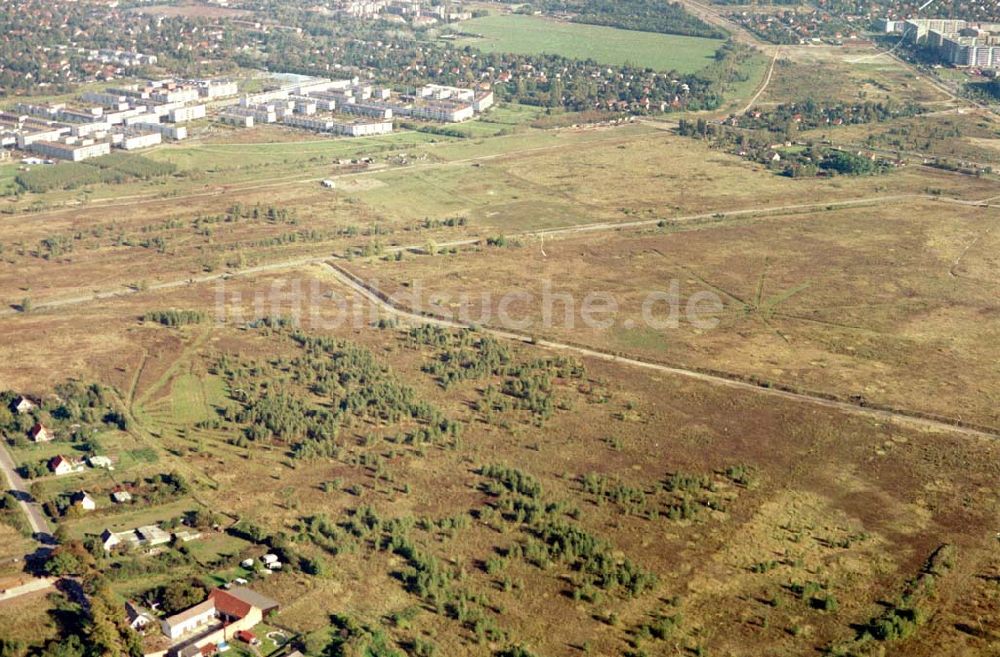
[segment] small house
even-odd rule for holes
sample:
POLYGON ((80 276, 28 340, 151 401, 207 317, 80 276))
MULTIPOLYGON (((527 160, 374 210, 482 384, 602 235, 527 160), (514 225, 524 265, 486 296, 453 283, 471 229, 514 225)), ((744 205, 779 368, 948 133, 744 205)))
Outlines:
POLYGON ((15 399, 13 406, 14 411, 19 414, 25 414, 38 407, 33 401, 28 398, 23 396, 20 396, 15 399))
POLYGON ((130 627, 134 630, 141 630, 152 623, 155 620, 153 614, 131 601, 125 603, 126 614, 130 627))
POLYGON ((97 506, 95 500, 85 491, 81 491, 74 494, 71 498, 72 503, 79 508, 85 511, 90 511, 95 510, 97 506))
POLYGON ((49 469, 56 475, 63 475, 71 473, 74 470, 73 465, 70 461, 61 455, 57 455, 50 460, 48 464, 49 469))
POLYGON ((36 443, 49 442, 53 440, 54 436, 41 422, 37 422, 29 431, 29 437, 36 443))
POLYGON ((270 564, 279 562, 279 559, 277 555, 269 553, 262 556, 261 559, 262 562, 265 566, 270 567, 270 564))
POLYGON ((110 529, 105 529, 100 536, 103 548, 107 553, 122 543, 121 538, 115 533, 110 531, 110 529))
POLYGON ((117 504, 123 504, 128 503, 132 501, 132 496, 128 491, 122 490, 118 490, 111 493, 111 500, 117 504))
POLYGON ((245 568, 251 568, 254 564, 254 560, 253 558, 249 558, 247 559, 246 559, 241 562, 241 566, 245 568))

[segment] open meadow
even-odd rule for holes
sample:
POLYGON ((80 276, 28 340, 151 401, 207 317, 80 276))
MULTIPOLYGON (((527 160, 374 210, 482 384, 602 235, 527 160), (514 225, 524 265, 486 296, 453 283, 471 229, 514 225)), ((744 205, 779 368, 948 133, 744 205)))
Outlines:
POLYGON ((591 59, 604 64, 628 64, 663 71, 673 70, 682 73, 696 72, 710 63, 716 50, 722 45, 722 40, 626 30, 616 28, 560 21, 544 17, 520 15, 492 15, 459 23, 460 37, 454 42, 460 46, 469 46, 487 52, 510 52, 524 54, 550 54, 579 59, 591 59))

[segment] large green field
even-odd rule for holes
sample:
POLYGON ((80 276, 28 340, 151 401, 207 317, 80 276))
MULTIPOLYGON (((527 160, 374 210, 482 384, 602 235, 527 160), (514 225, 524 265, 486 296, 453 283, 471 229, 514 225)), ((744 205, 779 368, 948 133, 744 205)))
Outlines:
POLYGON ((565 22, 537 16, 515 15, 493 15, 461 23, 461 32, 469 34, 477 34, 481 37, 464 37, 457 40, 458 45, 467 45, 489 52, 511 52, 523 54, 548 53, 583 59, 591 58, 603 64, 620 64, 629 63, 661 70, 675 70, 684 73, 697 71, 707 65, 722 41, 711 39, 624 30, 615 28, 565 22))

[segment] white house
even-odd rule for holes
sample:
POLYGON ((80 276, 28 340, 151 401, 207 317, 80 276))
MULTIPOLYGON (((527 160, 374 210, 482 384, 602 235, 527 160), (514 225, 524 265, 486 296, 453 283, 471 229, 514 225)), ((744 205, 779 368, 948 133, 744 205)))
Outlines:
POLYGON ((111 497, 112 501, 118 504, 122 504, 131 502, 132 498, 131 494, 127 491, 121 490, 123 491, 116 491, 112 492, 111 497))
POLYGON ((56 475, 63 475, 71 473, 74 471, 74 467, 71 461, 60 455, 57 455, 49 461, 48 466, 51 471, 56 475))
POLYGON ((122 544, 122 540, 119 535, 105 528, 101 535, 102 545, 105 551, 110 551, 117 546, 122 544))
POLYGON ((279 561, 279 559, 277 555, 269 553, 264 555, 260 558, 262 562, 265 566, 270 567, 270 565, 279 561))
POLYGON ((95 510, 97 506, 95 500, 85 491, 81 491, 74 494, 71 499, 73 504, 86 511, 90 511, 95 510))
POLYGON ((15 400, 14 409, 18 414, 24 414, 38 407, 35 403, 26 397, 20 396, 15 400))
POLYGON ((130 601, 125 603, 126 615, 128 619, 130 627, 134 630, 141 630, 154 622, 155 618, 152 613, 130 601))
POLYGON ((46 428, 43 424, 39 422, 32 427, 29 432, 29 436, 35 443, 49 442, 54 439, 53 433, 46 428))

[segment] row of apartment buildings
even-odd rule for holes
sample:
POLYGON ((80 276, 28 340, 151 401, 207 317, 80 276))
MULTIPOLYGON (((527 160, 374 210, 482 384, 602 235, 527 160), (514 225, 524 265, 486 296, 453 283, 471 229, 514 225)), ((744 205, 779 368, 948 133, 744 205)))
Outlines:
POLYGON ((427 85, 418 89, 414 94, 394 94, 390 89, 372 86, 355 78, 348 80, 312 79, 267 92, 244 96, 237 105, 228 107, 217 116, 220 122, 241 127, 251 127, 257 124, 281 122, 286 125, 313 131, 354 137, 386 134, 392 131, 394 117, 401 117, 444 122, 461 122, 472 118, 494 104, 493 92, 438 85, 427 85))
POLYGON ((972 67, 988 69, 1000 69, 1000 24, 990 23, 973 23, 963 20, 941 19, 912 19, 904 21, 883 20, 879 26, 884 32, 901 34, 903 39, 914 44, 922 44, 935 50, 938 56, 943 62, 960 67, 972 67))
POLYGON ((103 91, 88 91, 81 95, 79 104, 56 103, 44 104, 19 103, 12 112, 0 112, 0 147, 9 147, 31 152, 50 159, 77 161, 109 154, 112 148, 134 150, 154 146, 166 139, 179 140, 187 138, 187 129, 183 124, 203 118, 207 115, 205 100, 236 96, 238 91, 236 83, 228 80, 182 80, 166 79, 128 86, 107 88, 103 91))

